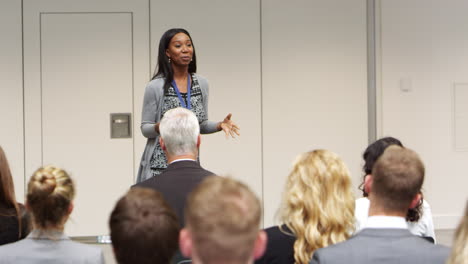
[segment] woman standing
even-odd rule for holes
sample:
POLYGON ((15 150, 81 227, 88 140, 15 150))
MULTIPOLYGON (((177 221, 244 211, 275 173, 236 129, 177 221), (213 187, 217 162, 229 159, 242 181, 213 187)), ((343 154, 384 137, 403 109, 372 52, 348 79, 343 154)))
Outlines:
POLYGON ((265 229, 268 237, 267 249, 263 257, 254 263, 258 264, 293 264, 308 264, 315 250, 343 241, 350 237, 354 228, 354 197, 349 172, 343 161, 333 152, 326 150, 316 150, 299 155, 293 165, 293 168, 287 179, 279 213, 281 225, 265 229))
POLYGON ((232 136, 239 135, 239 128, 231 119, 231 114, 228 114, 224 120, 220 122, 208 121, 208 84, 207 80, 196 73, 196 54, 192 39, 189 33, 185 29, 175 28, 167 31, 162 36, 159 44, 158 61, 157 69, 152 80, 146 87, 144 97, 141 128, 142 133, 148 140, 142 158, 137 179, 137 183, 159 174, 167 167, 167 161, 163 151, 159 143, 159 123, 164 113, 170 109, 177 107, 184 107, 193 111, 196 115, 200 124, 200 131, 203 135, 223 130, 227 136, 232 136))
POLYGON ((77 264, 81 263, 96 264, 104 263, 103 255, 101 249, 71 241, 63 232, 66 223, 73 209, 73 200, 75 193, 74 183, 67 173, 61 169, 50 166, 38 169, 32 176, 28 184, 27 197, 27 206, 33 217, 33 231, 23 240, 0 247, 0 263, 32 264, 37 263, 73 263, 77 264))
POLYGON ((0 245, 11 243, 24 238, 28 235, 30 226, 30 218, 25 208, 22 204, 16 202, 13 180, 8 162, 5 154, 2 148, 0 146, 0 245))

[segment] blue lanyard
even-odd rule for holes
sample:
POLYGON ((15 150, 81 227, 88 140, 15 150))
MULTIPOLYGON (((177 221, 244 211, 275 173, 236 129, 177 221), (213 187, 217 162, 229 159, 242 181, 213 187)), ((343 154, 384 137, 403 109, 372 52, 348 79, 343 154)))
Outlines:
POLYGON ((188 74, 187 83, 187 106, 186 104, 182 97, 180 92, 174 79, 172 82, 172 85, 177 95, 182 106, 183 107, 188 109, 191 110, 191 79, 190 74, 188 74))

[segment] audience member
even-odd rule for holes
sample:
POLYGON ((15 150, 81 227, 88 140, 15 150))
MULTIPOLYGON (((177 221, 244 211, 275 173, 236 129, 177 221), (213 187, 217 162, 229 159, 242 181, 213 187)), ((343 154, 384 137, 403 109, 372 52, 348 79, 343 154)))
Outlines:
MULTIPOLYGON (((363 154, 364 163, 363 170, 365 174, 360 187, 363 192, 363 197, 356 200, 356 207, 355 211, 356 223, 356 232, 364 228, 368 217, 369 205, 368 193, 362 188, 366 176, 371 174, 374 164, 388 146, 395 145, 403 147, 402 143, 398 139, 391 137, 385 137, 376 141, 368 146, 363 154)), ((406 216, 406 220, 409 227, 410 232, 416 235, 424 237, 435 242, 435 235, 434 228, 430 206, 428 202, 422 198, 422 193, 420 190, 421 200, 414 208, 409 208, 406 216)))
POLYGON ((313 252, 317 249, 346 240, 352 233, 354 226, 354 198, 349 171, 341 159, 333 152, 326 150, 315 150, 298 156, 288 177, 282 199, 282 205, 279 212, 280 221, 282 225, 265 229, 268 236, 267 250, 263 257, 256 261, 257 264, 292 263, 301 264, 309 262, 313 252))
POLYGON ((360 264, 367 263, 395 263, 402 264, 409 263, 413 264, 422 263, 444 263, 448 256, 449 249, 439 245, 435 245, 409 232, 405 217, 409 208, 416 206, 420 199, 420 190, 423 183, 425 170, 422 162, 416 153, 411 150, 396 146, 390 146, 385 150, 372 169, 372 174, 367 176, 364 185, 370 201, 369 216, 366 227, 361 231, 346 241, 315 251, 311 263, 325 263, 329 264, 340 263, 360 264))
POLYGON ((465 213, 455 232, 451 253, 448 259, 447 264, 464 264, 468 263, 468 200, 465 207, 465 213))
POLYGON ((216 176, 211 176, 206 179, 190 194, 185 211, 186 219, 186 227, 180 232, 179 242, 181 251, 185 256, 191 257, 194 264, 220 264, 244 264, 251 263, 263 254, 266 245, 266 234, 259 229, 261 217, 261 206, 259 200, 247 186, 233 179, 216 176))
POLYGON ((119 200, 111 214, 109 222, 111 239, 116 259, 119 264, 148 264, 153 263, 168 264, 178 248, 178 244, 179 226, 174 212, 164 200, 159 192, 145 188, 133 188, 119 200))
POLYGON ((13 179, 7 159, 2 147, 0 147, 0 245, 11 243, 24 238, 28 235, 30 227, 30 218, 24 206, 16 201, 13 179))
POLYGON ((75 193, 74 185, 72 180, 64 170, 50 166, 46 166, 38 169, 31 177, 28 186, 26 207, 31 211, 33 219, 33 230, 26 238, 17 242, 5 245, 0 247, 0 263, 13 263, 18 264, 45 263, 49 264, 62 263, 71 263, 75 264, 84 263, 90 264, 104 262, 102 251, 98 248, 71 241, 64 233, 64 226, 70 215, 73 209, 73 200, 75 193))
POLYGON ((184 108, 179 107, 170 110, 165 113, 159 127, 160 135, 159 140, 162 148, 166 154, 169 166, 161 174, 139 183, 133 186, 151 188, 162 193, 163 197, 174 210, 179 220, 179 225, 182 227, 184 223, 184 208, 188 194, 206 177, 214 174, 202 168, 197 160, 198 153, 198 149, 200 145, 200 130, 198 120, 193 112, 184 108))

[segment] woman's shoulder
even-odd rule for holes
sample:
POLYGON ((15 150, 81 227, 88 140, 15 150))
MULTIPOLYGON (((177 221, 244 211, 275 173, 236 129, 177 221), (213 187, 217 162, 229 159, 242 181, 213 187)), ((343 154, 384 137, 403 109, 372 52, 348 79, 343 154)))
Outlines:
POLYGON ((279 226, 275 226, 269 227, 263 230, 268 234, 269 239, 283 239, 286 237, 293 238, 291 239, 295 240, 295 237, 293 233, 287 226, 287 225, 282 224, 284 225, 279 226))
POLYGON ((195 76, 195 79, 196 77, 199 83, 202 88, 208 88, 208 80, 204 77, 203 76, 196 73, 193 73, 193 76, 195 76))
POLYGON ((165 78, 159 76, 157 77, 156 77, 151 80, 150 81, 147 86, 147 87, 158 88, 160 87, 161 88, 163 87, 165 82, 165 78))
POLYGON ((69 252, 79 252, 80 258, 96 259, 100 259, 101 258, 103 253, 101 248, 97 247, 98 246, 89 245, 70 240, 69 241, 68 246, 69 252))

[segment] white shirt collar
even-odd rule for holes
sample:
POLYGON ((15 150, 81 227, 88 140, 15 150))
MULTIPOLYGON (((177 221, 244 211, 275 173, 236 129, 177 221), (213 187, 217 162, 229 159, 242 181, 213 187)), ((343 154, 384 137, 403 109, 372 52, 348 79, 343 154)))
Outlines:
POLYGON ((195 161, 197 160, 186 158, 180 158, 182 159, 177 159, 173 160, 170 164, 181 161, 195 161))
POLYGON ((367 220, 367 222, 365 228, 389 228, 404 229, 408 229, 408 227, 406 221, 404 217, 390 216, 370 216, 367 220))

